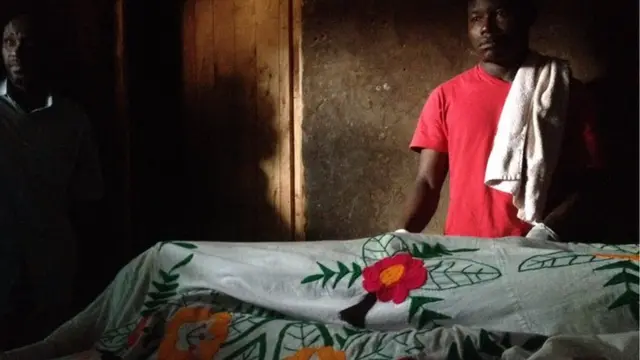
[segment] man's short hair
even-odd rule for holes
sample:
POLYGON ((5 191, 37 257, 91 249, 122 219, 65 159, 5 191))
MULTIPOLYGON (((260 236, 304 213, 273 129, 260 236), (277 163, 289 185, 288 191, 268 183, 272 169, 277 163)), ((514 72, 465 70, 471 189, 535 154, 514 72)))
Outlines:
MULTIPOLYGON (((527 11, 535 11, 536 6, 535 5, 535 0, 510 0, 510 5, 512 5, 520 9, 527 11)), ((476 0, 469 0, 467 1, 468 5, 474 4, 476 0)))
POLYGON ((0 29, 4 30, 9 23, 16 18, 22 16, 28 16, 39 26, 43 24, 44 17, 43 16, 43 11, 33 2, 25 0, 24 1, 14 0, 8 4, 2 6, 2 11, 0 15, 0 29))
MULTIPOLYGON (((508 4, 517 12, 519 16, 523 16, 528 19, 529 25, 530 26, 536 21, 538 13, 537 14, 536 0, 509 0, 508 4)), ((470 6, 478 0, 467 0, 467 4, 470 6)))

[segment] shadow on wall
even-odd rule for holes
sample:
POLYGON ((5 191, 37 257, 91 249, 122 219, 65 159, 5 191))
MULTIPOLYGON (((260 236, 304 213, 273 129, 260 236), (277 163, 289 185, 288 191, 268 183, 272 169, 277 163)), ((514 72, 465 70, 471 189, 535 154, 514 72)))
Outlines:
POLYGON ((225 76, 198 66, 190 67, 190 63, 201 64, 203 54, 211 58, 217 53, 213 39, 205 48, 195 49, 195 42, 183 43, 184 36, 197 36, 182 33, 187 28, 182 22, 183 2, 153 2, 149 0, 132 0, 127 3, 129 31, 128 41, 132 138, 132 162, 134 246, 137 252, 143 251, 158 241, 180 239, 188 240, 259 241, 288 238, 288 231, 268 197, 267 177, 260 167, 261 162, 272 157, 277 145, 274 127, 274 106, 269 99, 256 99, 255 80, 238 73, 225 76))
POLYGON ((248 88, 252 82, 236 75, 235 77, 215 77, 215 86, 208 88, 198 88, 198 99, 189 99, 185 109, 190 127, 186 132, 188 142, 185 163, 187 167, 189 193, 185 223, 185 230, 188 237, 194 239, 225 241, 259 241, 287 239, 289 230, 268 198, 269 189, 267 176, 261 167, 261 163, 273 157, 277 146, 277 138, 273 124, 275 112, 274 103, 270 98, 259 98, 257 105, 248 88), (256 109, 260 109, 258 117, 256 109))
POLYGON ((638 209, 639 190, 638 186, 639 162, 638 146, 639 122, 639 94, 638 87, 639 71, 638 5, 637 1, 619 2, 625 5, 622 9, 620 5, 613 7, 599 7, 600 14, 593 17, 589 35, 595 57, 604 68, 603 76, 588 84, 595 99, 598 111, 598 133, 602 135, 606 175, 602 182, 599 217, 606 213, 604 231, 608 241, 616 243, 637 243, 639 236, 638 220, 640 215, 638 209))

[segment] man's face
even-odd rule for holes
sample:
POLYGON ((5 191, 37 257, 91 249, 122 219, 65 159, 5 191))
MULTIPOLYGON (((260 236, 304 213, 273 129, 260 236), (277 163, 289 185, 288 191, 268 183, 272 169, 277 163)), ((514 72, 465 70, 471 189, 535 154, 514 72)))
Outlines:
POLYGON ((13 19, 7 24, 3 30, 2 39, 2 57, 9 81, 19 89, 37 80, 39 67, 38 66, 39 57, 34 28, 30 19, 26 16, 20 16, 13 19))
POLYGON ((501 65, 507 65, 528 46, 528 33, 532 20, 533 14, 529 14, 516 3, 520 0, 476 0, 469 3, 468 12, 468 33, 472 46, 483 62, 495 63, 501 65))

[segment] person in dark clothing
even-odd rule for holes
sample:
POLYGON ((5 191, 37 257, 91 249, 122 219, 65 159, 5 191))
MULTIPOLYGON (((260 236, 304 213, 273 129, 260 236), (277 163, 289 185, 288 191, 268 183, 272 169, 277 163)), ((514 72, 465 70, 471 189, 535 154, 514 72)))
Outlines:
POLYGON ((14 334, 19 324, 36 338, 53 329, 67 318, 72 303, 76 261, 76 243, 68 212, 70 201, 93 201, 102 197, 103 187, 100 167, 87 116, 76 104, 55 94, 46 72, 48 54, 44 46, 47 33, 37 13, 27 10, 14 13, 2 26, 2 57, 6 78, 0 81, 0 251, 0 267, 2 271, 4 284, 0 284, 0 316, 17 318, 16 322, 0 321, 0 325, 7 334, 14 334), (29 304, 24 314, 17 314, 11 299, 17 288, 28 291, 28 297, 20 296, 18 302, 29 304))

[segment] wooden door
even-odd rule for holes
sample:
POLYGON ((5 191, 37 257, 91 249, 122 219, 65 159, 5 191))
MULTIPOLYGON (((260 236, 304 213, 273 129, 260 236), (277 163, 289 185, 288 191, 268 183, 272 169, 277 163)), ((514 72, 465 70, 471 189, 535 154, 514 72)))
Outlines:
POLYGON ((298 49, 299 29, 296 18, 300 4, 289 0, 186 0, 182 14, 182 68, 185 146, 188 183, 187 226, 199 237, 212 239, 222 237, 246 241, 281 240, 293 240, 303 233, 302 185, 300 180, 299 133, 299 62, 298 49))

